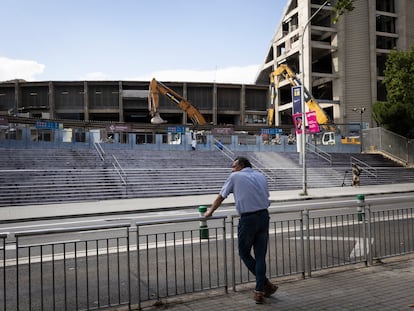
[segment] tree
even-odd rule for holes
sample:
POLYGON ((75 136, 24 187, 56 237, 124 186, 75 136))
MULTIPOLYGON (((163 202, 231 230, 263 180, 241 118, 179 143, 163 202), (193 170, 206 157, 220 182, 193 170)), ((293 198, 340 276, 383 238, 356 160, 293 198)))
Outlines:
POLYGON ((334 5, 335 17, 334 15, 333 22, 335 23, 339 20, 340 16, 346 13, 347 12, 351 11, 355 8, 354 7, 353 5, 356 0, 338 0, 334 5))
POLYGON ((373 118, 379 125, 401 135, 406 136, 414 126, 414 44, 408 52, 392 50, 387 59, 383 82, 387 91, 387 102, 374 102, 373 109, 373 118))

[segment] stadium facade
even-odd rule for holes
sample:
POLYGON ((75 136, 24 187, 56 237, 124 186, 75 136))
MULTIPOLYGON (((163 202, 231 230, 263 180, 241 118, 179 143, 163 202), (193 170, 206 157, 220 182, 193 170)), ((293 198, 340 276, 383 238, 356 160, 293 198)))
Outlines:
MULTIPOLYGON (((364 127, 375 126, 371 115, 373 103, 387 96, 382 81, 386 58, 392 49, 408 50, 414 39, 414 2, 410 0, 373 0, 355 1, 355 10, 343 16, 337 24, 332 24, 333 8, 321 0, 288 0, 282 19, 275 33, 254 85, 180 82, 163 82, 187 99, 200 110, 211 126, 236 126, 240 129, 255 132, 266 126, 267 110, 270 104, 269 87, 269 75, 281 64, 288 64, 299 77, 342 132, 350 131, 348 124, 364 122, 364 127), (310 18, 317 10, 318 14, 310 18)), ((150 120, 147 98, 149 81, 54 81, 32 82, 15 80, 0 83, 0 114, 48 119, 77 120, 133 124, 132 128, 148 125, 150 120)), ((279 84, 276 101, 276 127, 280 127, 287 131, 293 127, 291 112, 291 86, 286 80, 279 84)), ((186 114, 167 98, 160 97, 160 114, 170 124, 192 125, 186 114)))
MULTIPOLYGON (((361 124, 361 119, 364 127, 376 126, 372 117, 372 105, 377 101, 386 100, 386 90, 382 83, 387 55, 395 48, 402 51, 409 50, 414 40, 414 2, 410 0, 367 0, 354 2, 355 9, 341 17, 337 23, 333 23, 333 8, 324 0, 288 0, 281 22, 275 33, 256 82, 258 84, 266 84, 269 80, 269 74, 283 64, 288 65, 297 75, 342 132, 349 132, 351 123, 361 124)), ((279 85, 275 106, 276 112, 275 125, 291 123, 292 102, 291 97, 291 86, 288 81, 282 81, 279 85)))
MULTIPOLYGON (((0 112, 16 114, 22 116, 56 119, 65 119, 95 121, 121 122, 149 124, 151 119, 148 108, 148 96, 149 82, 127 81, 60 81, 38 82, 12 81, 0 84, 0 112)), ((268 86, 251 85, 204 83, 166 82, 169 87, 185 97, 200 110, 210 124, 217 125, 235 125, 256 127, 265 123, 268 91, 268 86)), ((187 124, 192 121, 187 119, 183 111, 166 97, 160 96, 159 110, 163 118, 170 124, 187 124)))

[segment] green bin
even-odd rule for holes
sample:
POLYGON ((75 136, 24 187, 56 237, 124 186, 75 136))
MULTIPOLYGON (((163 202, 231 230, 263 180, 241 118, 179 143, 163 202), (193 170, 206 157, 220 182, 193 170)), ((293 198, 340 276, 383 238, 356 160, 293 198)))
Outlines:
POLYGON ((357 198, 358 205, 357 210, 358 221, 363 221, 364 219, 364 212, 363 210, 365 206, 365 196, 362 194, 358 194, 356 198, 357 198))
MULTIPOLYGON (((207 220, 201 220, 200 223, 200 239, 208 239, 209 237, 209 230, 207 224, 207 220)), ((198 210, 200 214, 200 217, 204 217, 204 213, 207 211, 207 207, 205 206, 199 206, 198 210)))

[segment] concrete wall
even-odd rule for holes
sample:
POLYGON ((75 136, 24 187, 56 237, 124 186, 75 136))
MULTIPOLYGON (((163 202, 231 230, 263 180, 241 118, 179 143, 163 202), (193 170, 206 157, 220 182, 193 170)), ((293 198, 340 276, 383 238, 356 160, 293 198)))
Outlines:
MULTIPOLYGON (((61 148, 80 149, 85 148, 94 149, 94 132, 85 132, 85 142, 64 142, 67 140, 66 133, 62 130, 54 130, 53 141, 32 141, 29 128, 22 128, 21 136, 17 139, 12 139, 0 138, 0 148, 61 148)), ((164 134, 155 134, 155 143, 141 144, 136 144, 136 133, 129 133, 127 143, 120 143, 119 133, 113 133, 113 142, 100 142, 104 149, 121 149, 144 150, 187 150, 191 151, 191 135, 183 133, 180 144, 174 144, 164 143, 165 139, 164 134)), ((236 135, 228 135, 222 140, 224 146, 232 151, 277 152, 297 152, 297 145, 288 144, 288 136, 281 136, 280 144, 265 144, 260 135, 254 136, 249 136, 249 143, 244 143, 245 140, 236 135)), ((357 153, 361 150, 359 145, 342 145, 340 142, 340 135, 336 139, 337 144, 328 146, 318 145, 318 148, 329 153, 357 153)), ((197 143, 197 151, 209 151, 216 150, 216 141, 221 138, 213 135, 205 135, 205 143, 197 143)))

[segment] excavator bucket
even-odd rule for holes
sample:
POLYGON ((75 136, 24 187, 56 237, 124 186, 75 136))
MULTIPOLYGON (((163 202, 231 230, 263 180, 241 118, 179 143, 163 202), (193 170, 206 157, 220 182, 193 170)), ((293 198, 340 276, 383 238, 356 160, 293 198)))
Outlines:
POLYGON ((155 114, 153 118, 151 118, 151 123, 154 124, 160 124, 167 123, 167 121, 163 119, 162 119, 158 112, 156 113, 155 114))

